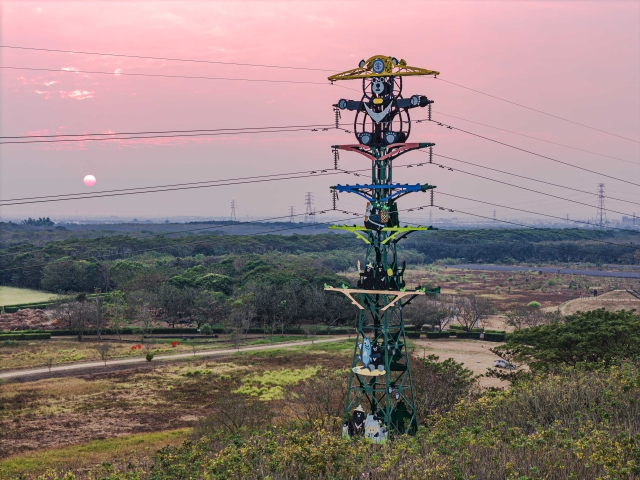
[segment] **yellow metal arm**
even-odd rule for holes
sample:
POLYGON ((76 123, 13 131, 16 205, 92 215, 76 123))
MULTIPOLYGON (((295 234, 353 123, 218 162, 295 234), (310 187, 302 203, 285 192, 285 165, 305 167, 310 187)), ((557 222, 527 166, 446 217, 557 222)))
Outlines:
POLYGON ((419 76, 432 75, 437 76, 441 72, 421 68, 408 66, 404 59, 398 61, 392 57, 378 55, 370 58, 360 67, 327 77, 331 81, 379 77, 396 76, 419 76), (377 60, 384 62, 384 68, 381 73, 376 73, 373 69, 373 63, 377 60))

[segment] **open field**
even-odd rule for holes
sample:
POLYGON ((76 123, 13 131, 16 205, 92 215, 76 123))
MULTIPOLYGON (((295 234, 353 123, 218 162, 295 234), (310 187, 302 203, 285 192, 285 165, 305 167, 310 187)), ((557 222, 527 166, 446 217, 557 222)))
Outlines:
POLYGON ((8 286, 0 286, 0 306, 9 305, 39 302, 45 302, 56 298, 58 295, 52 293, 24 288, 6 287, 8 286))
POLYGON ((619 289, 640 289, 640 283, 637 279, 625 279, 606 277, 590 277, 579 275, 560 274, 539 272, 473 271, 466 269, 460 269, 435 266, 429 266, 419 269, 408 269, 405 275, 408 287, 431 284, 440 286, 442 293, 457 294, 478 294, 488 297, 500 313, 506 313, 516 305, 536 301, 544 307, 558 307, 568 301, 589 295, 596 288, 600 294, 619 289))
MULTIPOLYGON (((475 375, 483 375, 487 372, 487 368, 493 368, 493 362, 499 358, 489 350, 501 344, 477 340, 439 339, 431 340, 421 339, 412 341, 415 348, 414 355, 421 357, 425 357, 431 354, 436 355, 442 360, 452 358, 459 363, 463 363, 465 367, 473 371, 475 375)), ((508 383, 495 378, 481 377, 478 382, 481 387, 487 388, 491 387, 502 388, 508 387, 508 383)))
MULTIPOLYGON (((101 355, 97 348, 107 343, 111 347, 108 353, 108 361, 127 359, 143 359, 148 351, 155 356, 175 354, 203 354, 204 352, 228 349, 233 346, 224 335, 220 342, 210 343, 187 341, 181 341, 179 335, 174 339, 153 339, 152 342, 140 343, 138 339, 132 340, 123 335, 123 342, 119 342, 113 338, 108 338, 109 341, 98 342, 94 339, 86 338, 81 342, 67 337, 54 337, 49 340, 23 341, 8 341, 0 342, 0 372, 10 370, 33 367, 47 367, 50 360, 53 367, 81 362, 101 361, 101 355), (181 343, 172 347, 172 341, 181 343), (139 344, 142 348, 131 348, 139 344)), ((249 336, 246 341, 239 342, 239 346, 266 346, 273 344, 310 340, 305 336, 276 336, 271 337, 255 336, 249 336)))
POLYGON ((81 444, 59 448, 53 448, 35 453, 28 453, 7 458, 0 461, 0 478, 11 478, 19 476, 23 472, 39 472, 44 470, 43 466, 64 470, 71 469, 86 469, 98 464, 103 463, 106 459, 119 461, 124 464, 131 460, 136 460, 144 456, 151 456, 155 451, 168 445, 175 445, 187 440, 192 429, 188 428, 181 429, 131 435, 95 440, 81 444))
MULTIPOLYGON (((289 350, 279 349, 266 352, 247 352, 214 359, 190 358, 168 363, 146 363, 124 370, 112 371, 108 368, 76 376, 0 384, 0 459, 28 452, 81 444, 97 440, 136 434, 189 428, 197 420, 210 414, 220 399, 242 386, 244 379, 255 379, 266 372, 279 371, 301 372, 311 368, 327 367, 332 370, 343 368, 353 347, 352 342, 347 340, 328 344, 318 344, 289 350)), ((264 392, 272 394, 277 393, 278 384, 266 383, 264 392)), ((285 383, 290 376, 284 375, 285 383)))
POLYGON ((640 311, 640 299, 625 290, 616 290, 594 297, 586 297, 570 300, 561 306, 560 310, 563 315, 570 315, 580 311, 587 311, 602 308, 608 311, 629 310, 635 309, 636 311, 640 311))

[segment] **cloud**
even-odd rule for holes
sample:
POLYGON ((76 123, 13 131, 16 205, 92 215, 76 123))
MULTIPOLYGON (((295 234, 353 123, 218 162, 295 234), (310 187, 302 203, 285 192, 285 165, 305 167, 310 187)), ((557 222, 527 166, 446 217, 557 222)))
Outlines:
POLYGON ((114 73, 116 75, 118 75, 123 72, 123 69, 119 68, 115 70, 114 73))
POLYGON ((72 91, 60 91, 60 98, 70 98, 79 100, 83 100, 89 98, 93 98, 95 92, 91 91, 81 90, 76 90, 72 91))
POLYGON ((73 67, 62 67, 61 70, 64 71, 76 72, 80 69, 73 67))
POLYGON ((51 94, 50 92, 46 91, 35 90, 35 94, 36 93, 43 96, 43 98, 48 99, 50 98, 51 94))
POLYGON ((57 82, 55 81, 52 81, 48 82, 44 82, 45 87, 46 86, 49 86, 54 84, 57 82))

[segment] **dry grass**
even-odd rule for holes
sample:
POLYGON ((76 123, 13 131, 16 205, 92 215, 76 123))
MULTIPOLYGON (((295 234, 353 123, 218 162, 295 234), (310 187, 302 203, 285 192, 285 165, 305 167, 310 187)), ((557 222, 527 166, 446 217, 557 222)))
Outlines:
POLYGON ((141 456, 151 456, 155 450, 170 445, 176 445, 187 439, 191 432, 189 428, 143 434, 127 435, 109 439, 95 440, 86 443, 13 456, 0 461, 0 478, 12 478, 22 475, 30 477, 34 477, 50 468, 56 468, 62 471, 70 469, 76 470, 84 470, 104 462, 109 462, 126 464, 130 460, 139 461, 141 456))
POLYGON ((617 290, 595 297, 588 297, 571 300, 561 306, 560 310, 563 315, 570 315, 580 311, 587 311, 602 308, 608 311, 613 312, 621 310, 633 310, 640 311, 640 300, 636 297, 624 290, 617 290))
MULTIPOLYGON (((75 340, 56 338, 50 340, 24 341, 16 341, 0 342, 0 371, 20 368, 39 367, 47 366, 48 360, 52 358, 52 365, 58 365, 79 362, 98 361, 102 360, 96 347, 102 344, 94 340, 95 337, 86 338, 81 342, 75 340)), ((105 337, 112 346, 109 352, 109 359, 116 359, 144 357, 146 353, 147 344, 143 344, 141 349, 132 350, 132 346, 139 344, 137 336, 123 336, 124 341, 120 343, 112 336, 105 337)), ((150 343, 151 352, 155 355, 175 353, 193 353, 193 341, 181 342, 173 348, 170 339, 161 339, 150 343)), ((273 338, 251 337, 240 345, 256 345, 308 340, 303 336, 274 336, 273 338)), ((219 349, 230 348, 230 343, 223 341, 219 343, 197 343, 197 352, 219 349)), ((221 340, 225 340, 227 336, 222 336, 221 340)))

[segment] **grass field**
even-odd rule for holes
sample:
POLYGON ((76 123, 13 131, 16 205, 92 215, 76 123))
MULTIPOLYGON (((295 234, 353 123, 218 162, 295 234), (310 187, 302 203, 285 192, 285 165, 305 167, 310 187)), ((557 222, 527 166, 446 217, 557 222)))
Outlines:
POLYGON ((63 471, 70 468, 75 469, 88 467, 108 461, 118 461, 125 463, 128 458, 138 459, 141 455, 152 455, 154 451, 165 446, 178 444, 187 439, 191 429, 184 428, 175 430, 130 435, 91 441, 87 443, 14 456, 0 461, 0 478, 15 478, 21 475, 31 475, 41 473, 50 468, 56 468, 63 471))
MULTIPOLYGON (((97 347, 104 344, 86 338, 82 343, 75 340, 63 338, 55 338, 50 340, 20 341, 0 341, 0 371, 8 369, 46 366, 50 360, 52 366, 77 362, 98 361, 102 359, 97 347)), ((183 342, 179 336, 174 339, 154 339, 152 343, 143 344, 142 348, 133 350, 132 346, 138 343, 140 337, 125 335, 123 344, 115 341, 110 342, 111 348, 108 353, 108 360, 138 357, 145 357, 147 350, 147 345, 153 355, 162 355, 176 353, 196 353, 213 350, 233 348, 233 342, 223 342, 212 344, 196 343, 194 352, 194 343, 190 341, 183 342), (180 341, 180 345, 171 346, 171 340, 180 341)), ((240 342, 240 346, 251 345, 263 345, 310 340, 305 336, 275 336, 267 338, 258 338, 240 342)), ((280 353, 284 350, 276 350, 280 353)))
POLYGON ((0 286, 0 306, 39 302, 45 302, 56 298, 58 295, 47 292, 29 289, 0 286))

